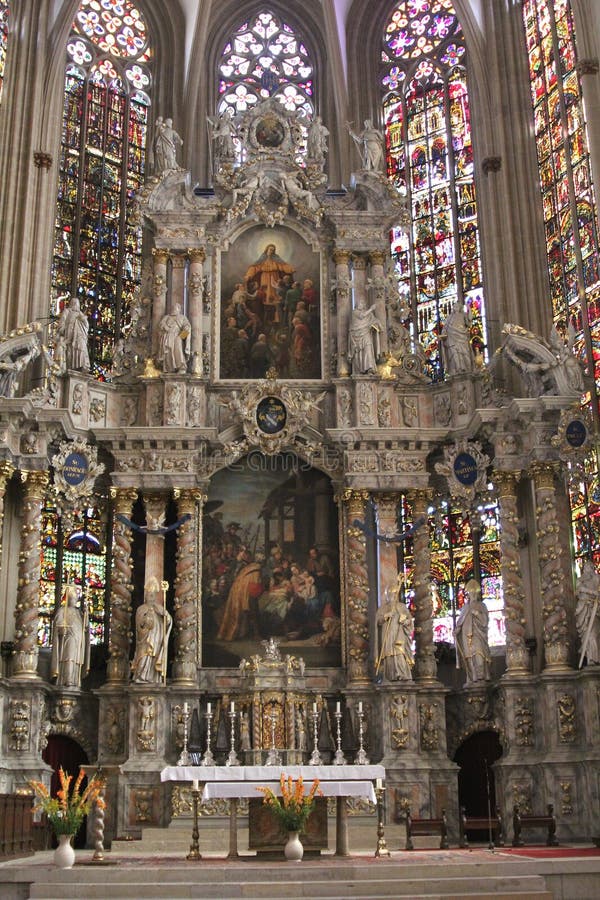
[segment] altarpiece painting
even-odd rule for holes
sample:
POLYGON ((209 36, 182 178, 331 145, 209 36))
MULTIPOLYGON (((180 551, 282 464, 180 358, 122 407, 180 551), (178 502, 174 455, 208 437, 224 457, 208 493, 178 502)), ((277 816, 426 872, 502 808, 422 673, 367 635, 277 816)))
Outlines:
POLYGON ((282 653, 301 656, 309 666, 339 666, 341 662, 341 631, 337 513, 330 478, 287 452, 269 457, 254 451, 243 460, 216 474, 212 479, 203 516, 202 635, 203 666, 237 666, 241 659, 263 652, 262 641, 276 636, 282 653))
POLYGON ((321 374, 320 325, 320 257, 298 233, 289 228, 256 226, 244 232, 221 256, 220 377, 224 379, 264 378, 268 369, 275 368, 280 379, 319 379, 321 374))

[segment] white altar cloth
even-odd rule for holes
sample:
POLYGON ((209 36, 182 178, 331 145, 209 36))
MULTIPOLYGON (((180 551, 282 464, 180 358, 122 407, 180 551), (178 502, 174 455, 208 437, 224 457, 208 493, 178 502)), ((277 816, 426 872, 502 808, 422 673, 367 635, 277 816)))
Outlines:
POLYGON ((310 783, 316 778, 321 782, 343 782, 350 781, 357 782, 374 781, 378 779, 385 780, 385 768, 380 765, 337 765, 303 766, 290 765, 288 766, 167 766, 161 772, 161 781, 176 781, 187 782, 196 780, 203 783, 214 782, 257 782, 262 784, 279 780, 282 773, 295 779, 301 776, 305 782, 310 783))
MULTIPOLYGON (((258 786, 270 788, 274 794, 280 794, 280 782, 265 781, 258 784, 253 781, 243 782, 219 782, 205 783, 202 795, 202 800, 240 798, 262 798, 263 794, 258 790, 258 786)), ((319 784, 321 795, 325 797, 358 797, 368 799, 374 804, 376 800, 375 792, 371 781, 328 781, 322 780, 319 784)))

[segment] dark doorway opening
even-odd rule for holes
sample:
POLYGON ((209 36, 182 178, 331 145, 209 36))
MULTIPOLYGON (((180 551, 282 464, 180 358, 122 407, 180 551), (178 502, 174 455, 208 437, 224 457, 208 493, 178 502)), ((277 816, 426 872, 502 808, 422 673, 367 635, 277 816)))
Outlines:
MULTIPOLYGON (((494 731, 489 730, 475 733, 465 740, 459 747, 453 760, 460 766, 458 782, 459 805, 465 807, 467 815, 471 817, 486 817, 489 813, 496 815, 496 796, 493 763, 502 756, 502 748, 498 734, 494 731)), ((482 840, 481 833, 472 835, 473 840, 482 840)))
MULTIPOLYGON (((62 735, 50 735, 47 745, 42 754, 43 759, 53 770, 51 781, 51 795, 55 796, 60 787, 60 782, 58 772, 61 767, 68 774, 73 776, 73 781, 77 778, 81 765, 88 765, 88 757, 82 747, 72 738, 62 735)), ((84 848, 86 843, 86 819, 82 824, 73 842, 76 848, 84 848)), ((81 788, 82 792, 85 788, 88 780, 84 777, 81 788)))

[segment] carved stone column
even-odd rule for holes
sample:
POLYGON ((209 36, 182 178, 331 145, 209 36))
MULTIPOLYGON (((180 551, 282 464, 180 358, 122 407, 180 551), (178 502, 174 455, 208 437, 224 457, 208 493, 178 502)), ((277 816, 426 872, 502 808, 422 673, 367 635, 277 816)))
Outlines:
POLYGON ((543 631, 546 670, 563 670, 568 667, 569 645, 567 615, 564 600, 564 573, 561 563, 562 550, 559 541, 559 527, 556 511, 557 505, 554 479, 556 468, 553 464, 540 462, 532 465, 530 470, 534 480, 536 499, 536 514, 540 569, 540 589, 542 605, 543 631))
MULTIPOLYGON (((391 595, 397 585, 398 571, 396 544, 379 541, 378 545, 379 577, 379 598, 383 600, 387 589, 391 595)), ((378 526, 378 532, 385 534, 395 534, 397 530, 397 513, 399 498, 396 494, 386 494, 377 496, 378 526)))
POLYGON ((190 261, 188 315, 191 325, 191 352, 193 361, 192 370, 194 374, 201 374, 202 342, 202 315, 203 279, 204 275, 203 268, 206 257, 204 248, 187 250, 190 261))
POLYGON ((523 675, 529 673, 529 656, 525 642, 525 599, 518 544, 518 522, 516 486, 520 476, 519 472, 495 471, 493 478, 498 491, 500 519, 501 571, 503 587, 507 645, 506 649, 507 675, 523 675))
POLYGON ((111 497, 114 502, 113 549, 109 636, 109 658, 107 666, 107 682, 124 682, 129 680, 129 655, 131 636, 131 573, 132 569, 131 550, 131 531, 126 524, 116 517, 120 514, 130 519, 133 505, 137 498, 137 490, 130 488, 111 488, 111 497))
POLYGON ((364 522, 366 504, 369 498, 368 492, 347 490, 342 496, 344 513, 346 572, 347 621, 348 644, 348 673, 350 682, 364 683, 369 680, 368 664, 369 652, 369 634, 368 607, 369 585, 366 549, 366 540, 364 532, 352 524, 357 519, 364 522))
POLYGON ((387 357, 388 351, 387 320, 385 290, 384 267, 385 255, 383 251, 371 251, 369 257, 371 268, 371 275, 375 296, 375 310, 377 318, 381 325, 381 330, 379 334, 380 348, 380 354, 383 358, 387 357))
POLYGON ((437 666, 434 653, 433 632, 433 606, 431 590, 431 562, 429 538, 429 529, 427 512, 430 499, 430 492, 423 490, 408 493, 408 497, 412 507, 413 521, 424 518, 424 522, 414 531, 413 542, 415 573, 414 579, 415 599, 415 680, 419 682, 436 682, 437 666))
MULTIPOLYGON (((150 530, 146 534, 144 583, 154 576, 160 584, 164 578, 164 537, 150 530)), ((164 522, 167 498, 164 494, 143 494, 147 525, 153 527, 164 522)))
POLYGON ((30 678, 36 677, 38 656, 39 583, 41 571, 41 514, 45 495, 49 481, 48 473, 44 471, 22 471, 21 478, 25 485, 19 563, 17 598, 15 613, 15 646, 12 664, 12 676, 30 678))
POLYGON ((190 519, 180 526, 177 532, 177 571, 175 581, 174 617, 175 637, 173 672, 174 683, 197 684, 198 605, 200 601, 198 586, 198 548, 201 544, 201 510, 207 496, 195 490, 182 490, 176 495, 179 518, 190 514, 190 519))
POLYGON ((153 354, 156 354, 158 347, 158 326, 166 311, 167 281, 167 268, 168 254, 167 250, 154 248, 152 252, 154 261, 153 274, 153 293, 152 316, 152 340, 153 354))
POLYGON ((2 549, 3 526, 4 516, 4 502, 7 485, 15 470, 13 465, 7 461, 2 461, 0 464, 0 556, 2 549))
POLYGON ((186 254, 172 252, 170 255, 171 263, 171 288, 169 300, 169 310, 172 311, 175 304, 179 303, 183 312, 186 310, 185 294, 186 282, 185 275, 187 264, 187 258, 186 254))
POLYGON ((337 375, 345 378, 350 372, 347 353, 348 343, 348 333, 350 318, 349 264, 350 254, 348 250, 336 250, 333 255, 336 269, 337 329, 337 375))

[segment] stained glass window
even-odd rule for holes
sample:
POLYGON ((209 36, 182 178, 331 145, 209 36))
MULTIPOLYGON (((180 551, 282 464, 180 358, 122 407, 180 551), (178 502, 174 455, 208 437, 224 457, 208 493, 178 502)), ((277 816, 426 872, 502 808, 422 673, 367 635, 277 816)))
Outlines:
POLYGON ((52 640, 51 629, 53 615, 67 584, 74 584, 79 587, 89 615, 90 637, 92 644, 100 644, 104 641, 105 621, 106 566, 106 546, 104 542, 106 527, 97 508, 90 508, 78 515, 66 534, 55 508, 49 500, 43 509, 42 520, 42 546, 38 637, 40 646, 49 646, 52 640))
POLYGON ((404 0, 397 5, 386 28, 381 55, 388 176, 408 200, 412 223, 409 234, 394 228, 391 238, 392 253, 400 289, 410 313, 410 328, 425 350, 432 379, 444 377, 439 340, 444 320, 456 302, 469 313, 472 344, 476 353, 485 356, 485 315, 469 103, 465 64, 465 48, 461 28, 450 0, 404 0))
MULTIPOLYGON (((591 174, 584 105, 577 67, 577 44, 570 0, 525 0, 522 7, 529 66, 534 128, 538 159, 553 320, 560 333, 570 336, 576 354, 587 363, 588 371, 593 372, 595 389, 592 393, 592 402, 597 409, 600 384, 600 260, 594 189, 591 174)), ((600 557, 600 492, 596 457, 591 456, 583 472, 573 471, 569 486, 573 523, 573 540, 576 560, 588 556, 600 557)))
POLYGON ((144 20, 133 3, 122 0, 82 0, 68 42, 63 117, 63 128, 52 279, 52 314, 57 316, 70 296, 77 295, 90 324, 89 345, 92 372, 102 381, 109 376, 113 344, 128 328, 132 299, 141 275, 141 229, 128 220, 132 197, 143 181, 151 77, 148 64, 151 57, 144 20))
POLYGON ((4 75, 4 69, 8 37, 8 27, 9 5, 8 0, 0 0, 0 103, 2 100, 2 95, 4 75))
POLYGON ((269 11, 264 11, 240 25, 227 41, 222 53, 219 65, 219 95, 218 110, 220 114, 227 111, 242 112, 271 96, 276 97, 287 110, 303 112, 308 116, 313 115, 313 68, 309 53, 304 43, 291 27, 269 11))
MULTIPOLYGON (((439 497, 436 506, 430 507, 429 524, 431 563, 431 589, 433 613, 434 642, 453 644, 456 619, 465 600, 465 586, 472 577, 481 583, 482 597, 489 611, 488 636, 490 646, 505 646, 504 606, 500 568, 500 555, 498 505, 490 496, 482 500, 472 512, 466 512, 450 502, 439 497)), ((408 605, 414 608, 414 564, 412 539, 408 538, 402 549, 400 565, 406 580, 408 605)), ((400 532, 405 531, 413 519, 409 503, 404 498, 400 510, 400 532)))

